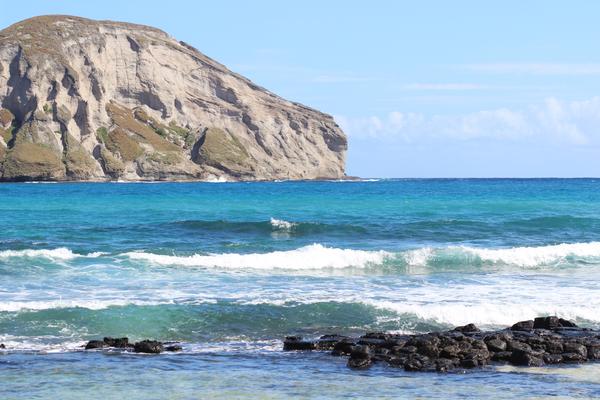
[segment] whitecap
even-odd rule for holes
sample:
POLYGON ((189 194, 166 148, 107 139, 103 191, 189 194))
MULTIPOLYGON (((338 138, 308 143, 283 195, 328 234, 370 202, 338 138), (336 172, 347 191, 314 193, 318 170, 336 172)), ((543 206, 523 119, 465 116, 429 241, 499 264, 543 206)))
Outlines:
POLYGON ((84 255, 75 253, 71 250, 62 246, 61 248, 51 249, 35 249, 13 250, 8 250, 0 251, 0 258, 17 258, 21 257, 32 258, 45 258, 55 260, 65 260, 63 261, 74 259, 79 257, 96 258, 106 254, 102 252, 95 252, 84 255))
POLYGON ((304 270, 332 268, 364 267, 370 265, 382 264, 386 258, 392 257, 391 253, 384 251, 370 251, 334 248, 326 247, 320 244, 314 244, 289 251, 276 251, 268 253, 256 253, 248 254, 226 253, 201 255, 197 254, 189 256, 160 255, 151 253, 139 252, 131 252, 123 254, 130 259, 146 261, 150 263, 165 265, 176 265, 206 267, 213 267, 227 269, 262 269, 266 270, 275 269, 304 270))

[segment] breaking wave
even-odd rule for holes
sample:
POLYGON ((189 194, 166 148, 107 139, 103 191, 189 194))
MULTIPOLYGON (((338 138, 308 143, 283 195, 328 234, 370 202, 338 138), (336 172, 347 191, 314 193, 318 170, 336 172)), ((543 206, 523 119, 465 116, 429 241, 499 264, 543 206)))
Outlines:
POLYGON ((229 253, 183 256, 163 255, 141 252, 130 252, 123 255, 133 260, 140 260, 162 265, 177 265, 201 267, 214 267, 226 269, 289 269, 293 270, 314 269, 360 267, 381 264, 386 258, 391 258, 394 254, 384 251, 371 251, 331 248, 318 244, 314 244, 293 250, 246 254, 229 253))
POLYGON ((94 258, 99 257, 106 253, 99 252, 95 252, 83 255, 75 253, 71 250, 63 247, 64 248, 48 249, 35 249, 13 250, 8 250, 0 251, 0 259, 13 258, 45 258, 55 260, 65 260, 63 261, 74 259, 79 257, 94 258))

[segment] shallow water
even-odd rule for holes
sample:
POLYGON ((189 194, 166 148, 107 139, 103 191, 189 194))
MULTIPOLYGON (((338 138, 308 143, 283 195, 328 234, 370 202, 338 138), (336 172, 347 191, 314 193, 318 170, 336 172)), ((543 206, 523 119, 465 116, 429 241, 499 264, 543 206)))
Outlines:
POLYGON ((9 348, 0 355, 0 398, 123 398, 164 398, 251 397, 258 398, 323 397, 447 397, 542 398, 555 394, 570 397, 600 397, 600 364, 536 370, 503 367, 464 374, 415 374, 380 366, 364 372, 348 371, 342 359, 320 354, 293 354, 281 352, 281 337, 292 334, 314 337, 331 332, 361 334, 368 330, 423 332, 473 322, 483 328, 495 328, 540 315, 558 315, 600 329, 600 180, 394 180, 347 182, 96 184, 6 184, 0 186, 0 339, 9 348), (145 338, 184 341, 184 353, 147 356, 79 351, 85 341, 104 336, 127 336, 133 340, 145 338))

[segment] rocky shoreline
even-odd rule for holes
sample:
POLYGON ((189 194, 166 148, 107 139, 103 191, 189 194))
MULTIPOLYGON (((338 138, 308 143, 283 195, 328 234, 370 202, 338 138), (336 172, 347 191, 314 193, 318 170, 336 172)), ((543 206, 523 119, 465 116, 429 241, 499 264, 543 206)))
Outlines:
POLYGON ((286 336, 283 347, 284 351, 330 351, 333 356, 348 356, 347 366, 353 369, 365 369, 378 362, 385 363, 392 367, 402 368, 406 371, 441 372, 471 369, 492 364, 508 364, 533 367, 566 363, 580 363, 600 360, 600 331, 579 327, 570 321, 551 316, 518 322, 509 328, 493 331, 482 331, 473 324, 458 327, 450 331, 408 335, 379 332, 373 332, 356 338, 338 335, 326 335, 316 340, 305 340, 297 336, 286 336))

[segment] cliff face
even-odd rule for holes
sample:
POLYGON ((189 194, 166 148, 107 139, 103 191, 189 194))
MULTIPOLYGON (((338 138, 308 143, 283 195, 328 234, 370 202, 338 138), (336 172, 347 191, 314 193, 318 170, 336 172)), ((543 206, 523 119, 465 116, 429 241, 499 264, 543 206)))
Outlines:
POLYGON ((346 137, 330 116, 281 98, 238 75, 183 42, 178 42, 160 30, 144 26, 106 21, 96 21, 70 16, 42 16, 23 21, 0 31, 0 180, 95 180, 112 179, 135 180, 215 179, 242 180, 338 178, 344 177, 346 137))

